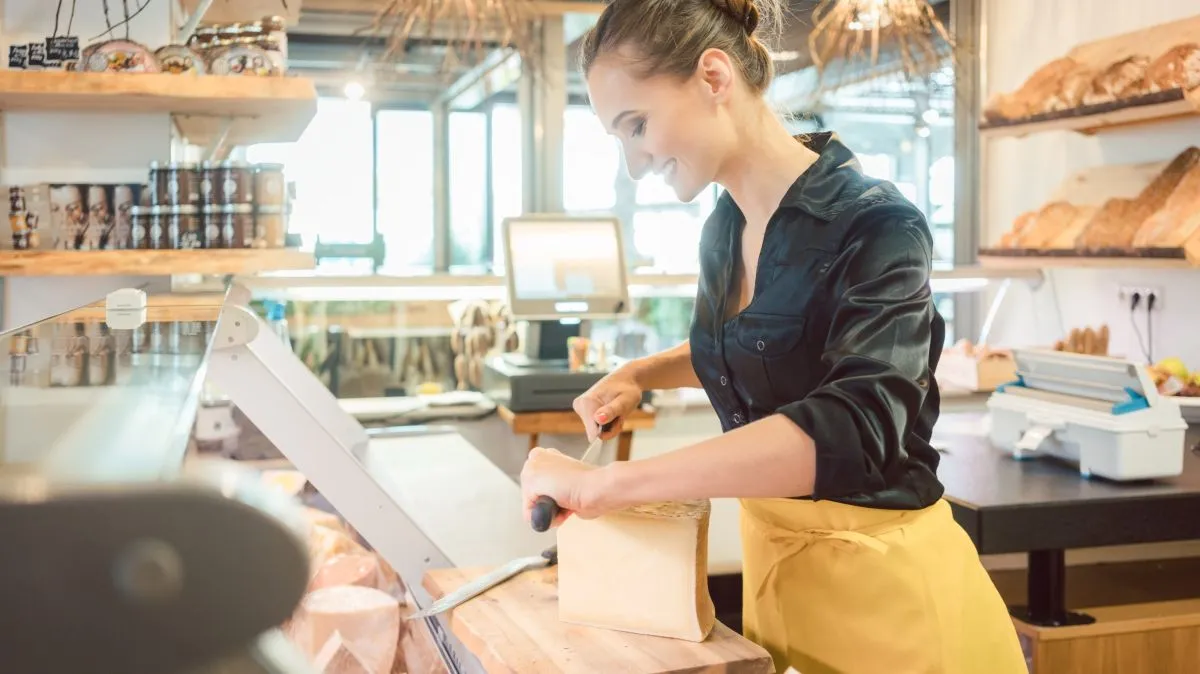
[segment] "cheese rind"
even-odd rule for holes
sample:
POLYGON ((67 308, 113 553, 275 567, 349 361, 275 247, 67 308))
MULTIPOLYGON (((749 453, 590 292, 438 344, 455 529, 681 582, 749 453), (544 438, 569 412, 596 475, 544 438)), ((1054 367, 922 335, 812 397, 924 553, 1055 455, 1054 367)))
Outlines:
POLYGON ((399 601, 387 594, 376 589, 353 586, 340 586, 313 591, 303 599, 290 627, 292 641, 313 662, 336 633, 357 658, 374 674, 390 674, 394 662, 399 639, 400 621, 399 601))
POLYGON ((715 611, 707 586, 707 533, 712 505, 706 500, 641 506, 591 519, 571 518, 558 531, 558 580, 559 616, 561 621, 589 626, 698 642, 707 638, 715 623, 715 611))

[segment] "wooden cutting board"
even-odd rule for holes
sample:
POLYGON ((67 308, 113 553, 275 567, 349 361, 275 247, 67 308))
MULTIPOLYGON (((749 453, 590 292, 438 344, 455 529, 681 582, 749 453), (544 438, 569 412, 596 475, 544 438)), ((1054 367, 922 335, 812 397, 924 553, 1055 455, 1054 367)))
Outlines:
MULTIPOLYGON (((489 674, 592 674, 603 672, 630 674, 772 674, 774 668, 768 652, 718 622, 708 639, 700 643, 586 627, 561 622, 558 618, 556 567, 523 574, 450 611, 450 629, 479 660, 489 674)), ((449 569, 427 572, 422 585, 437 599, 487 571, 483 569, 449 569)))

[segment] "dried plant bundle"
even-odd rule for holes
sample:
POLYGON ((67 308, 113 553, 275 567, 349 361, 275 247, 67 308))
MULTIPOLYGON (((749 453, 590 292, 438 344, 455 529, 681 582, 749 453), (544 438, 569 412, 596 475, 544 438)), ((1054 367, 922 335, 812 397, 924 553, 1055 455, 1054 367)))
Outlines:
POLYGON ((369 26, 359 31, 386 37, 386 46, 381 59, 388 62, 401 60, 411 41, 431 42, 445 40, 447 49, 442 68, 447 74, 461 65, 480 61, 497 46, 516 50, 523 57, 529 57, 535 48, 533 21, 539 14, 535 10, 536 0, 386 0, 369 26))
POLYGON ((826 68, 837 60, 847 64, 868 55, 870 65, 878 64, 881 43, 888 40, 898 53, 904 75, 910 78, 925 77, 942 66, 943 56, 938 49, 937 38, 952 46, 954 42, 927 0, 821 0, 813 12, 813 27, 808 38, 812 61, 819 74, 824 75, 826 68))

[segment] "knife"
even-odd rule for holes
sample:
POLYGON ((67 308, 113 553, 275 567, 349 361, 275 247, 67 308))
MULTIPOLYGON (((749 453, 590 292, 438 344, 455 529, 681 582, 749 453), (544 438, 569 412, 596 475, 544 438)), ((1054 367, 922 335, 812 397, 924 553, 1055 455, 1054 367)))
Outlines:
POLYGON ((409 615, 406 620, 420 619, 436 615, 456 607, 525 571, 550 567, 557 564, 557 545, 549 547, 537 556, 516 559, 466 584, 454 591, 433 602, 428 608, 409 615))
MULTIPOLYGON (((551 497, 543 495, 537 498, 531 512, 531 523, 534 530, 538 532, 546 532, 560 511, 558 504, 551 497)), ((590 444, 580 460, 585 463, 589 462, 589 457, 596 452, 603 443, 602 434, 610 431, 617 419, 613 419, 601 427, 600 432, 590 444)))

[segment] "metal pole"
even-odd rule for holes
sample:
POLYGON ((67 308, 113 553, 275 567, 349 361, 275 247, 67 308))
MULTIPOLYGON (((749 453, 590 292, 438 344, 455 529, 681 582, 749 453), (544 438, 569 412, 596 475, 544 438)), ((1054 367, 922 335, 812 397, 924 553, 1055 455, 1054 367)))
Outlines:
POLYGON ((451 258, 450 213, 451 206, 450 202, 449 129, 449 107, 443 104, 433 106, 434 177, 434 234, 433 247, 435 272, 448 272, 451 258))
MULTIPOLYGON (((954 233, 955 241, 954 266, 968 266, 976 263, 981 235, 982 210, 981 203, 981 143, 977 125, 981 115, 983 94, 984 0, 951 0, 951 24, 956 47, 954 52, 955 70, 954 136, 955 140, 955 204, 954 233)), ((978 293, 956 295, 953 326, 955 338, 977 334, 980 328, 981 298, 978 293)))

